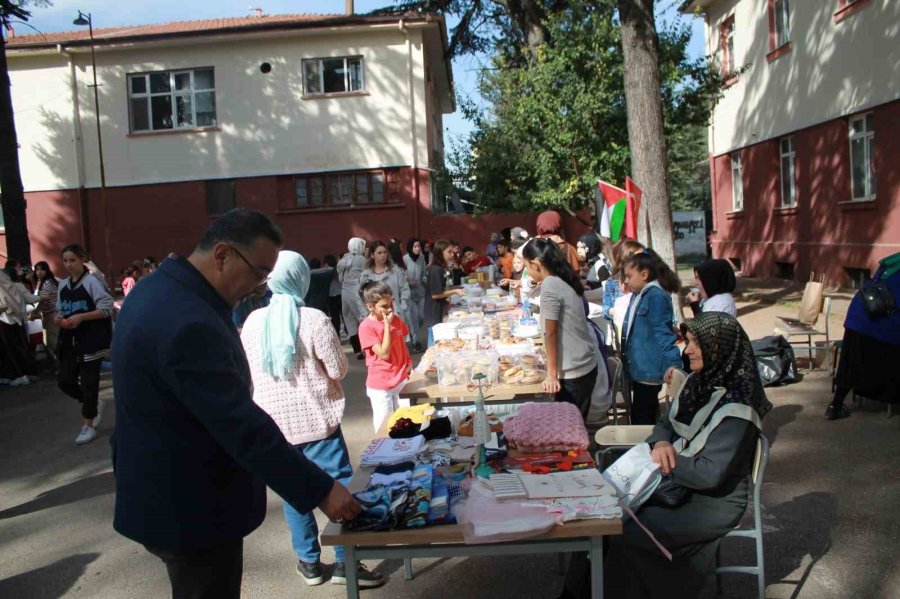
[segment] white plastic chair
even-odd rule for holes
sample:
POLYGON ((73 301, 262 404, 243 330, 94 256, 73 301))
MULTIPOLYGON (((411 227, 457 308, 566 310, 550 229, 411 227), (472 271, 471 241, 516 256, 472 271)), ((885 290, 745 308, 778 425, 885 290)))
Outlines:
POLYGON ((601 468, 601 460, 606 453, 613 451, 621 451, 626 450, 638 443, 642 442, 649 437, 653 430, 653 425, 615 425, 604 427, 598 430, 595 435, 595 439, 598 449, 595 453, 595 463, 601 468))
POLYGON ((688 374, 680 369, 674 369, 671 380, 666 386, 666 393, 665 397, 667 406, 671 406, 672 402, 678 394, 686 382, 688 374))
POLYGON ((750 538, 754 539, 756 548, 756 566, 720 566, 720 558, 721 542, 716 553, 716 564, 717 592, 721 597, 721 573, 736 573, 756 575, 758 580, 758 599, 765 599, 765 581, 762 525, 761 520, 761 511, 760 492, 769 455, 769 444, 765 436, 760 435, 757 444, 751 479, 751 506, 753 510, 753 527, 747 529, 737 528, 727 533, 723 538, 737 537, 750 538))

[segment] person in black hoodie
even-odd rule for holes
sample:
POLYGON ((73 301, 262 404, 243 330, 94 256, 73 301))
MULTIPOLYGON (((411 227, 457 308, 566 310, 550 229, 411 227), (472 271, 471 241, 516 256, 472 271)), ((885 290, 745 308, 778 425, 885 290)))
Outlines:
POLYGON ((58 353, 58 386, 62 391, 82 404, 83 424, 75 440, 78 445, 89 443, 96 438, 96 429, 102 417, 103 403, 99 398, 100 373, 102 361, 109 356, 111 351, 113 300, 103 283, 90 272, 86 264, 89 260, 87 253, 81 246, 74 244, 65 247, 62 252, 63 264, 69 275, 59 286, 56 321, 60 326, 58 353))

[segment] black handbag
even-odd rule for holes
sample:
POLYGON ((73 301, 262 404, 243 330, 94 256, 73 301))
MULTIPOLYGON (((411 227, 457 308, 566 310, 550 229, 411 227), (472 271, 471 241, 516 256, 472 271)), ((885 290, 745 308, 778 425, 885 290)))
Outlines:
POLYGON ((870 279, 864 283, 859 293, 863 306, 867 313, 874 318, 878 318, 891 315, 896 311, 896 300, 890 289, 881 280, 875 279, 870 279))
POLYGON ((691 490, 673 481, 672 475, 663 475, 661 481, 647 502, 647 504, 668 508, 676 508, 686 503, 690 498, 692 494, 691 490))

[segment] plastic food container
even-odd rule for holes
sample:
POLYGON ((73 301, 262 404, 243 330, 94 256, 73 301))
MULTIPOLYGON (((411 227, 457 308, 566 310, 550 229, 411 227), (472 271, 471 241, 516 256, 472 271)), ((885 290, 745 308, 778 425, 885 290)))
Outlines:
POLYGON ((432 330, 434 341, 448 340, 457 338, 460 326, 458 322, 448 322, 444 323, 439 323, 433 326, 432 330))
POLYGON ((485 374, 487 382, 497 383, 499 375, 498 363, 500 358, 494 350, 478 351, 442 352, 438 354, 436 360, 438 383, 442 386, 463 386, 474 380, 473 376, 478 373, 485 374))

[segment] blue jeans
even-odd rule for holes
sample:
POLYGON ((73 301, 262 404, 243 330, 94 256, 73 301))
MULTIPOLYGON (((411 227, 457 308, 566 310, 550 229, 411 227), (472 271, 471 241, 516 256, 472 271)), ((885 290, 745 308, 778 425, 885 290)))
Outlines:
MULTIPOLYGON (((327 438, 294 446, 297 450, 339 482, 347 486, 352 475, 352 468, 347 447, 339 426, 338 429, 327 438)), ((284 501, 284 514, 291 533, 293 549, 301 561, 308 563, 314 563, 320 560, 321 548, 318 537, 319 532, 314 513, 300 513, 288 503, 284 501)), ((344 562, 343 546, 335 546, 335 562, 344 562)))

